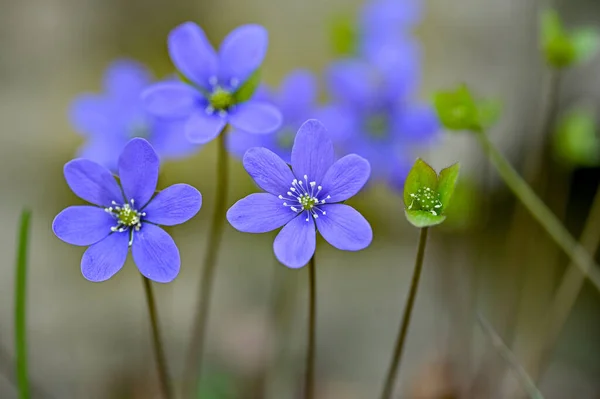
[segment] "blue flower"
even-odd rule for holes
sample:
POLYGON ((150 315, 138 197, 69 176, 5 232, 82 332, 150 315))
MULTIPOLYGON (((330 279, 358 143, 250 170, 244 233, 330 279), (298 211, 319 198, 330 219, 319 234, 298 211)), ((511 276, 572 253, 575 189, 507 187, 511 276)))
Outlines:
POLYGON ((396 44, 394 48, 383 48, 370 59, 345 59, 334 62, 330 67, 327 74, 328 85, 333 102, 319 114, 325 124, 336 127, 331 132, 333 138, 343 151, 356 153, 368 159, 372 166, 375 179, 385 181, 396 187, 400 187, 414 159, 412 152, 416 147, 430 144, 440 127, 434 111, 430 106, 413 102, 411 97, 416 90, 419 79, 418 49, 411 43, 405 42, 396 44))
POLYGON ((96 206, 72 206, 59 213, 54 220, 52 228, 56 236, 69 244, 89 247, 83 255, 81 263, 82 274, 86 279, 96 282, 108 280, 124 266, 130 246, 135 263, 142 275, 154 281, 164 283, 172 281, 178 274, 180 267, 179 252, 173 240, 159 225, 171 226, 183 223, 193 217, 200 209, 202 200, 201 194, 194 188, 185 184, 174 184, 154 196, 158 178, 159 159, 151 145, 145 139, 135 138, 128 143, 119 157, 118 166, 121 188, 108 169, 95 162, 85 159, 75 159, 65 164, 64 173, 68 185, 75 194, 96 206))
POLYGON ((316 228, 331 245, 341 250, 356 251, 366 248, 372 240, 372 230, 366 219, 352 207, 340 203, 355 195, 366 183, 370 174, 370 163, 358 155, 352 154, 335 161, 333 144, 328 137, 325 127, 318 120, 308 120, 300 128, 295 139, 291 156, 291 167, 267 148, 253 148, 247 151, 243 160, 244 167, 260 188, 267 192, 252 194, 240 200, 229 209, 227 218, 231 225, 239 231, 251 233, 264 233, 284 226, 275 239, 273 247, 277 259, 286 266, 296 268, 304 266, 314 254, 316 245, 316 228))
POLYGON ((156 117, 145 111, 140 96, 142 92, 152 81, 149 71, 142 65, 134 61, 126 60, 119 60, 110 65, 104 76, 103 94, 82 94, 71 104, 70 115, 71 122, 75 129, 86 138, 86 143, 78 150, 78 157, 90 159, 116 172, 119 154, 132 137, 142 137, 148 140, 162 159, 177 158, 189 155, 198 149, 198 145, 191 144, 183 133, 183 122, 156 117))
POLYGON ((253 133, 270 133, 281 125, 281 114, 276 108, 267 103, 254 100, 242 101, 237 96, 240 88, 260 66, 265 56, 268 42, 268 33, 263 27, 256 25, 244 25, 231 32, 224 40, 217 54, 198 25, 187 21, 176 28, 169 34, 168 47, 171 59, 180 72, 190 83, 180 82, 164 82, 155 84, 144 92, 143 96, 147 109, 154 114, 165 117, 186 119, 184 130, 189 140, 196 143, 206 143, 217 137, 227 123, 238 129, 253 133))
POLYGON ((278 93, 272 93, 264 87, 258 89, 255 98, 272 102, 281 111, 283 119, 281 127, 271 134, 258 135, 234 129, 230 133, 228 138, 229 150, 235 155, 242 159, 248 149, 254 147, 264 147, 272 151, 287 163, 291 162, 291 151, 295 135, 301 124, 314 114, 317 94, 317 83, 315 78, 310 72, 303 70, 296 70, 286 76, 282 83, 278 93))

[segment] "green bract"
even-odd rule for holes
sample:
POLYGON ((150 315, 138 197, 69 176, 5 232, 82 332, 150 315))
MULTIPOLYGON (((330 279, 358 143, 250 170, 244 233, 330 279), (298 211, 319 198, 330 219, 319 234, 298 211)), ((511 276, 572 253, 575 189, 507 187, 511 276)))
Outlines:
POLYGON ((597 133, 595 116, 593 111, 585 108, 576 108, 567 113, 560 121, 554 139, 554 151, 558 158, 572 167, 582 166, 587 167, 592 167, 600 165, 600 138, 597 133))
POLYGON ((459 164, 457 163, 449 167, 444 169, 438 174, 426 163, 422 159, 417 159, 410 171, 406 179, 404 187, 404 195, 405 213, 407 218, 410 223, 417 227, 427 227, 436 225, 442 223, 446 218, 444 213, 448 206, 454 190, 459 171, 459 164))
POLYGON ((499 118, 502 106, 500 102, 495 100, 484 100, 476 101, 467 86, 463 84, 454 90, 440 91, 434 95, 434 105, 439 119, 445 128, 456 131, 480 131, 494 124, 499 118))
POLYGON ((599 32, 595 29, 585 28, 576 29, 570 32, 565 29, 559 15, 555 10, 550 9, 544 11, 541 16, 541 33, 542 49, 547 63, 551 66, 559 69, 569 67, 588 60, 596 54, 600 40, 599 32))

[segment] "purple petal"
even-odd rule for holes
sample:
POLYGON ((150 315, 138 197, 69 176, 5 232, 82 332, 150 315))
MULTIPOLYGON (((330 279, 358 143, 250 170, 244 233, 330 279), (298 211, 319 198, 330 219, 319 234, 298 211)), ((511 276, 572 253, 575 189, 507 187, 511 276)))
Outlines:
POLYGON ((117 171, 119 154, 120 154, 127 143, 126 138, 117 136, 105 135, 101 136, 90 137, 87 142, 80 147, 77 152, 78 157, 90 160, 99 164, 110 170, 112 172, 116 173, 117 171))
POLYGON ((63 241, 73 245, 84 246, 91 245, 103 239, 111 233, 111 227, 116 225, 116 219, 104 210, 104 209, 92 206, 72 206, 65 209, 56 216, 53 222, 52 227, 54 234, 63 241))
POLYGON ((329 105, 315 110, 316 119, 320 120, 327 129, 329 137, 335 142, 338 143, 343 142, 349 139, 353 139, 356 135, 360 134, 360 120, 353 107, 338 105, 329 105))
POLYGON ((362 30, 366 36, 371 37, 392 36, 401 32, 401 31, 411 27, 418 22, 421 16, 422 7, 419 1, 415 0, 402 1, 392 0, 384 0, 380 1, 375 1, 367 3, 364 7, 361 14, 361 26, 362 30))
POLYGON ((128 252, 129 232, 122 232, 118 233, 114 233, 102 240, 89 247, 83 255, 81 262, 81 272, 86 279, 93 282, 99 282, 107 280, 117 273, 123 266, 126 260, 128 252))
POLYGON ((371 66, 364 62, 353 60, 343 60, 333 63, 327 72, 327 81, 329 89, 334 97, 340 101, 362 107, 366 107, 373 103, 376 95, 376 76, 375 72, 371 66))
POLYGON ((356 251, 366 248, 372 242, 372 229, 368 222, 360 213, 350 206, 342 204, 321 205, 321 209, 326 213, 319 216, 316 220, 317 227, 323 238, 333 246, 341 250, 356 251))
POLYGON ((204 144, 210 142, 220 134, 226 125, 226 120, 215 114, 209 115, 202 111, 198 111, 191 114, 185 125, 184 131, 186 136, 190 142, 197 144, 204 144))
POLYGON ((335 162, 327 172, 322 182, 323 189, 322 196, 331 196, 326 201, 331 203, 345 201, 360 191, 366 183, 369 178, 371 171, 369 162, 365 159, 355 154, 350 154, 335 162))
POLYGON ((124 193, 126 197, 127 201, 134 200, 137 209, 145 205, 151 198, 156 188, 160 164, 158 156, 150 144, 145 139, 137 138, 133 138, 125 147, 119 159, 119 175, 124 193))
POLYGON ((264 27, 257 25, 245 25, 237 28, 228 34, 221 44, 219 51, 219 80, 230 84, 232 79, 236 80, 240 84, 246 81, 251 74, 261 65, 266 53, 268 45, 268 33, 264 27))
POLYGON ((166 283, 172 281, 176 277, 179 272, 180 266, 180 257, 178 249, 175 243, 169 234, 159 227, 151 224, 144 224, 140 230, 134 234, 132 249, 133 258, 141 274, 151 280, 161 283, 166 283))
POLYGON ((106 99, 97 95, 89 94, 84 94, 77 97, 71 104, 69 111, 69 119, 74 128, 79 134, 86 135, 104 135, 113 130, 114 126, 113 122, 109 116, 109 106, 106 99))
POLYGON ((285 195, 290 189, 294 176, 288 165, 284 161, 271 151, 265 148, 260 148, 256 147, 248 150, 244 156, 243 161, 244 168, 260 188, 276 196, 281 195, 285 195))
POLYGON ((275 107, 269 104, 255 101, 250 101, 236 106, 234 110, 230 112, 229 121, 236 128, 250 133, 261 134, 271 133, 280 127, 282 122, 282 116, 279 110, 275 107))
POLYGON ((142 100, 147 111, 159 117, 174 118, 179 118, 187 116, 191 113, 198 104, 200 100, 200 95, 193 87, 181 82, 162 82, 152 85, 142 93, 142 100))
POLYGON ((227 135, 227 141, 228 151, 242 160, 247 150, 254 147, 264 147, 274 152, 274 147, 276 147, 275 138, 275 134, 263 135, 249 133, 235 129, 232 129, 227 135))
POLYGON ((146 214, 144 220, 156 224, 170 226, 180 224, 187 221, 197 214, 201 207, 202 201, 202 197, 199 191, 190 185, 184 184, 175 184, 159 192, 143 210, 146 214))
POLYGON ((275 240, 273 246, 275 254, 278 260, 285 265, 291 268, 300 268, 307 264, 314 254, 316 246, 316 233, 314 224, 311 216, 307 222, 305 217, 306 213, 304 213, 295 218, 291 221, 280 231, 275 240))
POLYGON ((154 128, 150 136, 150 142, 161 159, 176 159, 189 156, 198 151, 201 147, 199 145, 190 142, 185 134, 184 128, 186 120, 182 119, 172 120, 174 119, 157 119, 154 124, 154 128))
POLYGON ((316 102, 317 94, 317 82, 315 76, 308 71, 302 70, 296 70, 287 75, 281 85, 278 104, 281 110, 286 116, 287 120, 299 118, 307 118, 307 114, 316 102))
POLYGON ((292 219, 297 216, 296 212, 283 205, 284 201, 271 194, 265 193, 254 193, 236 202, 227 212, 227 219, 234 228, 242 232, 251 233, 265 233, 276 229, 287 223, 292 219))
POLYGON ((436 113, 430 106, 422 105, 414 105, 407 107, 405 106, 394 118, 394 124, 393 129, 399 137, 409 140, 411 144, 426 144, 432 141, 440 130, 440 125, 436 113))
POLYGON ((142 64, 132 60, 122 59, 114 62, 109 66, 105 73, 104 80, 104 86, 106 91, 111 95, 117 97, 127 97, 136 98, 139 94, 149 83, 153 79, 148 69, 142 64))
POLYGON ((172 30, 169 35, 168 40, 168 48, 171 59, 179 71, 186 77, 198 85, 208 90, 210 87, 209 81, 211 77, 216 76, 217 68, 217 56, 214 49, 206 37, 202 29, 196 24, 192 22, 185 22, 172 30))
POLYGON ((326 172, 334 162, 335 158, 333 145, 324 126, 320 121, 312 119, 305 122, 299 129, 295 139, 291 157, 293 172, 298 179, 304 179, 304 175, 308 177, 308 182, 316 181, 320 185, 326 172))
POLYGON ((77 196, 93 204, 105 207, 111 206, 113 201, 120 203, 124 200, 121 191, 116 181, 108 169, 96 163, 86 159, 76 159, 67 163, 64 168, 64 175, 68 185, 77 196))

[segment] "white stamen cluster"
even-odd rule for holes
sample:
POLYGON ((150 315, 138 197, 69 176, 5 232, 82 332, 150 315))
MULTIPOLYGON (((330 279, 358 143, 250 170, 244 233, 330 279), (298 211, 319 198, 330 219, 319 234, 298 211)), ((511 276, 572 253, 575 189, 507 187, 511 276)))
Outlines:
POLYGON ((318 206, 325 204, 327 199, 332 198, 328 195, 324 198, 320 199, 320 194, 323 186, 317 185, 315 181, 309 181, 308 176, 304 175, 304 180, 294 179, 291 184, 287 196, 281 195, 278 196, 279 199, 284 200, 283 205, 290 208, 294 212, 298 214, 303 212, 307 212, 307 216, 305 220, 308 222, 311 216, 315 219, 319 218, 319 213, 326 216, 326 211, 324 211, 318 206))
MULTIPOLYGON (((112 203, 113 206, 105 208, 105 211, 113 216, 116 220, 117 224, 111 227, 111 232, 124 232, 130 230, 133 234, 133 231, 138 231, 142 228, 141 218, 147 215, 146 213, 137 211, 134 207, 134 200, 131 198, 130 203, 126 203, 121 206, 113 200, 112 203)), ((130 244, 132 244, 133 236, 131 233, 130 244)))
POLYGON ((441 209, 443 205, 440 200, 440 194, 428 187, 420 187, 416 193, 411 193, 410 196, 412 198, 412 202, 408 207, 409 210, 415 207, 419 210, 427 211, 437 216, 441 209))

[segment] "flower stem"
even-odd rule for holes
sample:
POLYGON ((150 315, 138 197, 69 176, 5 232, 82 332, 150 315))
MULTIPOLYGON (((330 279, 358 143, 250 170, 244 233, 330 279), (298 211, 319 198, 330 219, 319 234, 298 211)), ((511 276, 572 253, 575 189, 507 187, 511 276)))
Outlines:
POLYGON ((309 280, 309 307, 308 330, 308 341, 306 357, 306 361, 304 395, 305 399, 314 399, 314 375, 315 353, 316 321, 316 277, 315 258, 314 254, 308 264, 309 280))
MULTIPOLYGON (((534 379, 538 379, 544 372, 551 354, 553 348, 582 289, 585 281, 585 277, 574 262, 570 262, 553 299, 550 312, 541 332, 539 341, 540 345, 534 350, 528 362, 529 368, 534 379)), ((580 240, 581 246, 591 253, 595 253, 600 244, 600 185, 595 195, 591 209, 586 221, 580 240)))
POLYGON ((14 314, 15 320, 15 344, 16 366, 19 399, 28 399, 30 395, 27 364, 26 318, 27 271, 28 257, 29 231, 31 212, 28 210, 23 210, 21 214, 17 248, 15 289, 15 310, 14 314))
POLYGON ((152 284, 150 280, 143 276, 142 276, 151 324, 153 339, 153 344, 163 395, 165 399, 169 399, 173 398, 171 385, 168 373, 165 355, 158 323, 158 319, 154 295, 152 288, 152 284))
POLYGON ((389 367, 381 396, 381 399, 388 399, 392 397, 396 379, 401 360, 410 322, 411 316, 415 301, 422 269, 428 232, 428 227, 421 228, 415 265, 411 284, 407 301, 405 305, 401 326, 397 339, 392 360, 389 367))
POLYGON ((555 242, 570 258, 599 291, 600 289, 600 273, 594 260, 584 248, 579 244, 562 224, 559 220, 515 170, 494 145, 483 131, 475 132, 475 133, 483 149, 490 161, 507 185, 537 221, 546 231, 555 242))
POLYGON ((220 247, 226 215, 226 207, 228 184, 228 166, 226 142, 227 125, 218 137, 217 168, 217 177, 215 199, 211 228, 209 232, 207 247, 201 275, 200 290, 197 305, 197 309, 192 328, 191 340, 187 356, 184 373, 183 388, 184 398, 195 398, 201 377, 202 364, 211 297, 217 258, 220 247))

